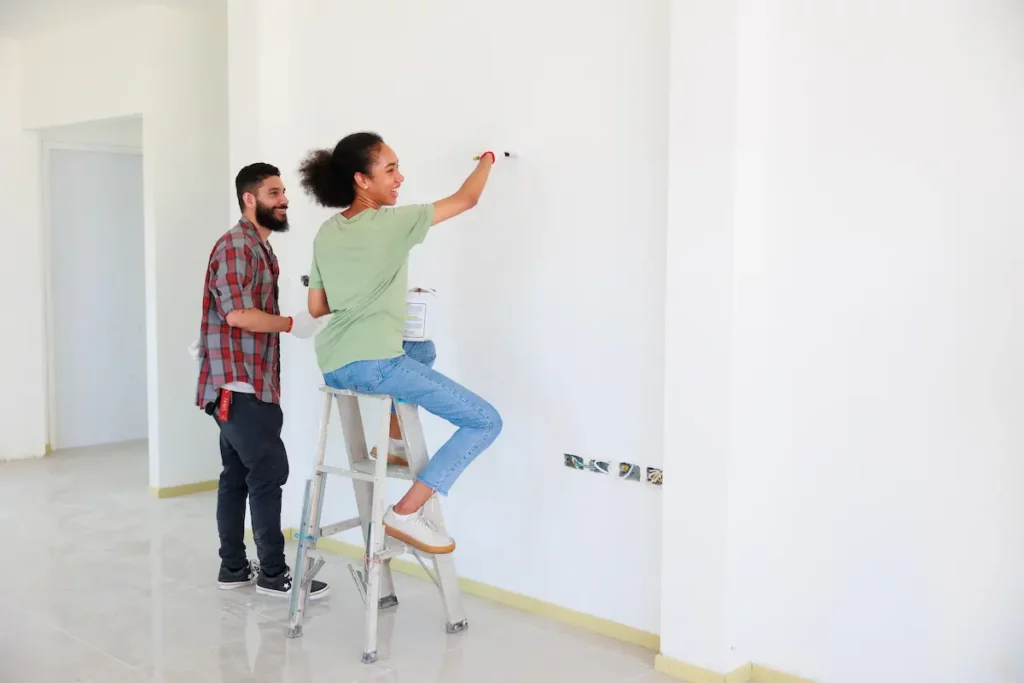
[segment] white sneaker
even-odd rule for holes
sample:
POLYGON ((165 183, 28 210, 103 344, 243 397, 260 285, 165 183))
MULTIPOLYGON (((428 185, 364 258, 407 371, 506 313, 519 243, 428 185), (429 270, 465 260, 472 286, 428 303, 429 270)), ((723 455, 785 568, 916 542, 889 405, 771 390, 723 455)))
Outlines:
POLYGON ((455 541, 446 535, 441 533, 429 520, 424 517, 421 510, 408 515, 399 515, 391 505, 386 512, 383 518, 386 534, 412 546, 424 552, 432 554, 445 554, 453 552, 455 548, 455 541))

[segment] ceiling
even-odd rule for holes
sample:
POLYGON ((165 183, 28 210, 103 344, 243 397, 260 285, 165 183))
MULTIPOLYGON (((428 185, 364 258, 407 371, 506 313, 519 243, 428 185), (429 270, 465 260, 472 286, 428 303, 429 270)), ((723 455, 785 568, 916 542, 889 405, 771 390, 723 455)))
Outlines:
POLYGON ((0 0, 0 37, 15 38, 50 28, 70 23, 115 9, 126 7, 148 5, 162 5, 179 6, 207 2, 214 2, 218 0, 0 0))

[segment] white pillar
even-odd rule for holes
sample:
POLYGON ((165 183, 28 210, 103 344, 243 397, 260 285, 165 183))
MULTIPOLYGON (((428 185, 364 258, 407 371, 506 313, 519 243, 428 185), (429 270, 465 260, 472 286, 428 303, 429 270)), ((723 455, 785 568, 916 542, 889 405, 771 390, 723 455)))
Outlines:
POLYGON ((230 226, 231 216, 225 211, 224 194, 232 179, 228 167, 228 100, 225 7, 214 4, 204 8, 153 7, 153 52, 162 58, 153 59, 144 114, 144 190, 146 198, 147 307, 149 382, 150 487, 167 488, 216 479, 221 467, 216 424, 195 405, 197 366, 187 353, 187 346, 198 337, 200 327, 203 277, 209 251, 216 237, 230 226))
MULTIPOLYGON (((255 162, 271 163, 281 169, 287 190, 297 190, 295 173, 298 164, 293 147, 287 144, 295 131, 288 128, 292 124, 294 107, 299 105, 292 90, 292 56, 293 14, 297 8, 265 0, 228 0, 228 49, 230 140, 229 154, 232 180, 240 168, 255 162)), ((233 185, 230 189, 230 213, 237 218, 238 208, 233 185)), ((307 93, 303 106, 316 106, 316 93, 307 93)))
POLYGON ((727 495, 730 411, 733 262, 733 201, 735 186, 736 1, 673 0, 671 11, 670 129, 666 287, 665 454, 663 503, 661 649, 664 656, 717 672, 731 666, 723 639, 727 561, 727 495))
MULTIPOLYGON (((300 160, 293 141, 299 128, 295 115, 296 107, 315 108, 322 92, 296 93, 292 79, 296 70, 293 45, 301 3, 279 3, 272 0, 228 0, 228 55, 230 131, 230 182, 224 185, 232 224, 240 214, 233 184, 234 177, 242 167, 259 161, 278 166, 292 205, 289 217, 294 229, 290 233, 272 236, 271 243, 280 265, 279 302, 282 315, 292 315, 306 305, 306 291, 299 277, 308 272, 311 254, 310 222, 303 219, 297 170, 300 160)), ((288 412, 286 403, 282 438, 287 446, 293 474, 283 493, 282 524, 296 523, 301 510, 304 480, 313 450, 294 447, 296 443, 306 444, 316 436, 316 417, 288 412)), ((308 342, 298 342, 289 335, 282 335, 282 396, 314 392, 316 377, 310 378, 308 342), (302 345, 307 361, 304 366, 295 361, 292 344, 302 345)), ((345 65, 339 57, 336 86, 340 87, 345 65)))

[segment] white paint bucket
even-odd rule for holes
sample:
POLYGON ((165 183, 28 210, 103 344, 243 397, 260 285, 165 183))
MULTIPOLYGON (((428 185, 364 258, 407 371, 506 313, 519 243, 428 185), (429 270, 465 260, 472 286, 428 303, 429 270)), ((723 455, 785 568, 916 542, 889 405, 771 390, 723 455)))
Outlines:
POLYGON ((412 288, 407 295, 407 302, 403 341, 420 342, 432 340, 433 324, 433 315, 436 311, 436 293, 434 289, 412 288))

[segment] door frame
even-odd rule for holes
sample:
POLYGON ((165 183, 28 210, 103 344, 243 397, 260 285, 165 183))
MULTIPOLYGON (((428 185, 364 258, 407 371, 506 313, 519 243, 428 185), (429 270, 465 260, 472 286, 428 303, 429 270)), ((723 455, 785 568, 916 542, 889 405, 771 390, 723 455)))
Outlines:
POLYGON ((75 151, 119 154, 143 156, 142 147, 100 144, 62 142, 43 139, 41 143, 41 224, 42 228, 44 329, 46 360, 45 367, 46 397, 45 416, 46 420, 47 452, 57 450, 61 445, 57 443, 56 398, 56 386, 54 369, 55 361, 55 345, 53 337, 53 292, 52 269, 53 262, 50 183, 51 153, 55 151, 75 151))

